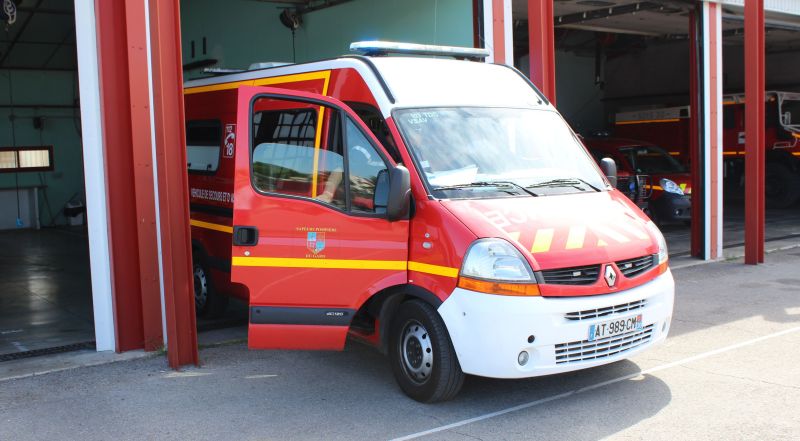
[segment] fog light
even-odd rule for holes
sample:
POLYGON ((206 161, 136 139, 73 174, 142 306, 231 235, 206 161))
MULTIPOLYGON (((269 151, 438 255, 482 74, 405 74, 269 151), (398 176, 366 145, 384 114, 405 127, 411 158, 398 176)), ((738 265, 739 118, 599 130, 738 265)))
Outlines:
POLYGON ((519 353, 518 357, 518 361, 519 365, 523 366, 527 363, 529 359, 529 355, 527 351, 523 351, 519 353))

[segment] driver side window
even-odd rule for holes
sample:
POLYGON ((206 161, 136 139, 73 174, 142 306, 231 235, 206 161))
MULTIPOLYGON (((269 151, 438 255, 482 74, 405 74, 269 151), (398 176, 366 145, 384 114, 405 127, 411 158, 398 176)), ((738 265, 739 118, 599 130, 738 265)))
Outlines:
POLYGON ((381 207, 376 207, 376 187, 380 187, 379 192, 383 190, 383 185, 378 186, 379 176, 387 172, 387 166, 384 160, 350 118, 347 118, 345 128, 347 147, 347 154, 349 173, 349 182, 351 206, 351 211, 363 213, 378 213, 381 207))

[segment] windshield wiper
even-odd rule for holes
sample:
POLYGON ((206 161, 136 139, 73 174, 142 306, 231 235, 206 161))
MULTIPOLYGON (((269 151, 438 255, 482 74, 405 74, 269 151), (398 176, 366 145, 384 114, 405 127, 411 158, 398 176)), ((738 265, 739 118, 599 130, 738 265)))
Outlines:
POLYGON ((601 190, 594 186, 590 184, 586 181, 580 178, 562 178, 558 179, 554 179, 533 184, 526 187, 527 188, 554 187, 559 187, 583 185, 587 186, 595 191, 600 192, 601 190))
POLYGON ((459 189, 477 187, 514 187, 519 189, 532 196, 536 197, 539 195, 525 187, 510 181, 479 181, 477 182, 434 187, 434 190, 444 190, 459 189))

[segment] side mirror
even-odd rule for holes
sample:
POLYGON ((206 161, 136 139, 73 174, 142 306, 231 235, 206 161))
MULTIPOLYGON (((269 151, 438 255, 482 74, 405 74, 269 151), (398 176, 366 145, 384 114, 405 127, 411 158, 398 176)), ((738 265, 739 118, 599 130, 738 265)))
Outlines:
POLYGON ((393 221, 407 219, 409 215, 411 199, 410 176, 409 171, 403 166, 399 165, 389 169, 388 173, 389 187, 388 199, 386 209, 387 217, 389 221, 393 221))
POLYGON ((600 162, 600 168, 612 187, 616 188, 617 184, 617 167, 615 162, 612 158, 604 157, 600 162))

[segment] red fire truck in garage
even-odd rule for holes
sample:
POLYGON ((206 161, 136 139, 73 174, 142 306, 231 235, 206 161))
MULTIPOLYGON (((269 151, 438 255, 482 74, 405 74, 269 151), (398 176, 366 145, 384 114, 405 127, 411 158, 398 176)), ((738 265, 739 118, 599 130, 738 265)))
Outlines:
MULTIPOLYGON (((766 149, 765 189, 767 205, 776 208, 787 208, 800 200, 800 93, 771 91, 766 93, 765 143, 766 149)), ((614 134, 618 136, 648 141, 664 147, 685 163, 689 163, 690 106, 684 106, 617 113, 614 134)), ((723 103, 723 148, 725 185, 728 192, 742 194, 744 185, 745 125, 744 94, 725 95, 723 103)))
POLYGON ((249 303, 249 348, 343 350, 347 336, 372 344, 387 354, 400 389, 418 401, 433 402, 454 397, 467 374, 499 378, 522 378, 571 371, 610 363, 636 354, 667 338, 673 308, 674 286, 663 235, 634 204, 609 184, 616 174, 613 161, 603 162, 603 174, 558 112, 522 74, 510 67, 463 60, 409 56, 423 54, 475 59, 485 56, 483 50, 373 42, 353 45, 368 54, 189 81, 185 86, 185 99, 196 304, 199 312, 213 312, 230 295, 249 303), (404 52, 406 56, 382 56, 389 52, 404 52))
POLYGON ((642 141, 602 136, 583 139, 584 143, 598 163, 605 157, 613 158, 618 168, 618 188, 641 207, 657 225, 679 222, 688 223, 691 218, 691 177, 684 166, 660 147, 642 141))

